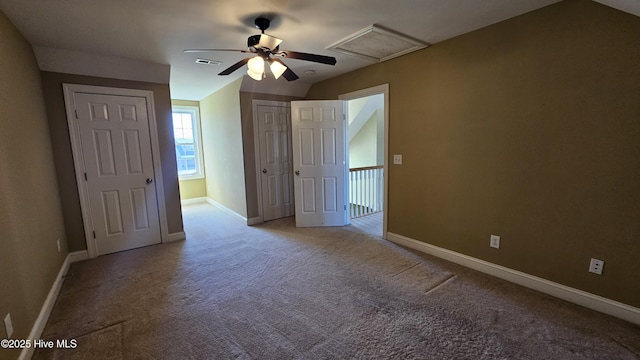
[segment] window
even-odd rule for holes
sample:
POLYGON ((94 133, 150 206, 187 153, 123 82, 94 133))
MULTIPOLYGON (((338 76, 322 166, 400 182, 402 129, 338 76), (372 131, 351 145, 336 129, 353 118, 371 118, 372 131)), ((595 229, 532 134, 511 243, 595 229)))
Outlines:
POLYGON ((174 135, 178 173, 179 179, 187 179, 200 178, 204 176, 201 145, 200 146, 198 107, 174 106, 172 114, 174 135))

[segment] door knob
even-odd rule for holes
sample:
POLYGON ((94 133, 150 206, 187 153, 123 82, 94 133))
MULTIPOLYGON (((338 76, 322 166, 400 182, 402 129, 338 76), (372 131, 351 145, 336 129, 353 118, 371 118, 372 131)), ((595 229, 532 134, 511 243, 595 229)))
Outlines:
POLYGON ((262 173, 266 174, 267 173, 267 169, 263 169, 262 172, 262 173))
POLYGON ((151 178, 147 178, 146 180, 146 184, 151 184, 153 181, 153 179, 151 178))
POLYGON ((294 172, 296 173, 295 174, 298 176, 300 175, 300 171, 298 170, 294 172))

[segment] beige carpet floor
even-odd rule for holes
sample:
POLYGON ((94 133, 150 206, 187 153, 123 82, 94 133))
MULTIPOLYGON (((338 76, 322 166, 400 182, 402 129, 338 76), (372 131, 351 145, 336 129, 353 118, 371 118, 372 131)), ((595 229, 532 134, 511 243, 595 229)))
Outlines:
POLYGON ((148 247, 101 257, 72 265, 43 334, 44 339, 77 339, 77 349, 37 350, 33 359, 560 359, 640 359, 640 327, 438 259, 406 249, 370 235, 354 226, 338 228, 295 228, 293 218, 282 219, 251 227, 207 203, 183 207, 187 241, 148 247))

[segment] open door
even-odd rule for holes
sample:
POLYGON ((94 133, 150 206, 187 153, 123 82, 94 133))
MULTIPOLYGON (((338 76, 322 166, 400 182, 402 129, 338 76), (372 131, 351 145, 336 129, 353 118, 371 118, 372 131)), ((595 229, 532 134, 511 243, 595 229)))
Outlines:
POLYGON ((347 169, 345 147, 346 140, 345 123, 342 100, 324 100, 320 101, 291 101, 292 111, 292 122, 294 173, 295 215, 297 227, 336 226, 348 225, 347 198, 345 182, 347 169))

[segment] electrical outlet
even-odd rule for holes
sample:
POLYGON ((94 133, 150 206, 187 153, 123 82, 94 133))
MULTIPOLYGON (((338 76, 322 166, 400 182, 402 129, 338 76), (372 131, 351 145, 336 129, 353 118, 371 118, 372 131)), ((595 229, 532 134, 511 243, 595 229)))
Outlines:
POLYGON ((495 248, 499 248, 500 246, 500 236, 495 235, 491 235, 490 238, 490 247, 495 248))
POLYGON ((604 261, 602 260, 591 258, 589 269, 589 272, 594 273, 600 275, 602 275, 604 265, 604 261))
POLYGON ((60 240, 58 237, 57 242, 57 247, 59 254, 61 251, 61 247, 60 240))
POLYGON ((402 164, 402 155, 400 154, 395 154, 397 155, 393 155, 393 164, 397 164, 398 165, 402 164))
POLYGON ((13 333, 13 327, 11 317, 9 312, 4 319, 4 323, 6 331, 7 337, 7 338, 11 338, 11 337, 13 333))

